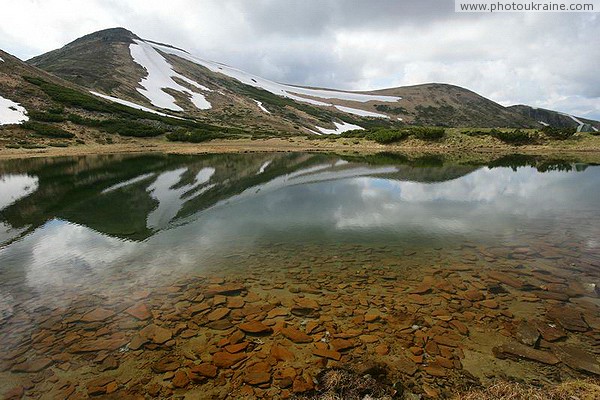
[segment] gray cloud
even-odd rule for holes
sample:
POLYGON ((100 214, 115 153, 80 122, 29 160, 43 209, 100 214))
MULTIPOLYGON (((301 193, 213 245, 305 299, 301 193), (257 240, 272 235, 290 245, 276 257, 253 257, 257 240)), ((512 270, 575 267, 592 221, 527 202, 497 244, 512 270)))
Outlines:
POLYGON ((126 1, 83 0, 76 2, 65 0, 24 0, 3 6, 3 23, 0 27, 0 47, 24 59, 61 46, 78 37, 96 30, 117 26, 129 28, 140 36, 180 46, 202 57, 224 62, 264 77, 288 83, 359 90, 432 82, 446 82, 466 87, 505 105, 519 103, 556 109, 593 118, 600 118, 600 76, 597 72, 600 50, 596 38, 600 36, 600 13, 547 14, 529 13, 493 14, 455 14, 453 0, 392 1, 328 0, 318 1, 236 0, 214 1, 172 0, 168 2, 134 0, 126 1))

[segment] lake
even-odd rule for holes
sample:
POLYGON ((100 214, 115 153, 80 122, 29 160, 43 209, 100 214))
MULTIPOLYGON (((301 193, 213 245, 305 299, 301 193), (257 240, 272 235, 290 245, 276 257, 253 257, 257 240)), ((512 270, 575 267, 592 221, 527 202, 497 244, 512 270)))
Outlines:
POLYGON ((33 398, 67 398, 72 395, 111 395, 121 399, 144 393, 160 397, 185 394, 186 398, 283 398, 310 391, 319 372, 333 366, 381 371, 378 378, 407 392, 447 397, 463 388, 503 377, 541 384, 600 373, 596 357, 600 347, 600 166, 524 155, 503 156, 483 163, 450 161, 439 155, 410 156, 390 153, 363 156, 304 153, 251 153, 186 156, 156 154, 65 157, 0 161, 0 391, 21 390, 33 398))

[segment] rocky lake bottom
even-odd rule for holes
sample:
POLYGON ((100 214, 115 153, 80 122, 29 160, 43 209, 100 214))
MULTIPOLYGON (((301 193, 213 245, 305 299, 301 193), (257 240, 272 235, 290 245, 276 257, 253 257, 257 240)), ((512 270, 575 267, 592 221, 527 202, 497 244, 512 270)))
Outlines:
MULTIPOLYGON (((179 215, 195 186, 183 181, 166 184, 169 193, 185 186, 175 197, 158 196, 159 177, 150 191, 137 172, 125 178, 142 189, 125 195, 141 204, 140 193, 155 193, 161 207, 165 198, 178 205, 167 226, 156 228, 161 218, 142 218, 155 229, 145 237, 130 239, 146 230, 129 231, 96 217, 74 222, 77 212, 49 207, 35 230, 32 216, 26 224, 13 216, 11 207, 19 206, 18 219, 34 213, 31 205, 15 203, 3 210, 6 243, 0 250, 0 392, 6 398, 72 399, 93 397, 121 399, 166 398, 204 399, 247 398, 313 398, 324 372, 340 368, 371 377, 378 392, 379 398, 450 398, 455 394, 502 378, 541 386, 573 379, 600 377, 600 256, 597 229, 600 215, 591 198, 581 200, 569 190, 536 189, 527 195, 527 212, 516 212, 519 203, 504 201, 501 208, 496 201, 507 193, 504 188, 482 205, 506 215, 492 235, 487 220, 473 211, 482 200, 469 200, 459 219, 444 221, 444 230, 425 235, 423 229, 389 231, 390 197, 377 201, 383 206, 366 219, 378 228, 372 231, 354 212, 342 220, 354 228, 339 238, 340 218, 334 230, 323 215, 345 212, 337 206, 329 210, 324 198, 349 198, 346 186, 332 186, 331 179, 356 179, 356 172, 376 168, 377 184, 387 169, 360 165, 348 176, 348 165, 333 159, 328 165, 340 169, 323 176, 324 183, 302 182, 269 191, 269 183, 247 185, 234 196, 228 193, 220 212, 215 200, 199 214, 179 215), (290 223, 289 205, 264 200, 291 189, 301 205, 320 206, 311 218, 310 207, 300 213, 302 223, 290 223), (239 219, 254 217, 262 221, 267 214, 286 226, 264 226, 253 220, 240 226, 239 219), (562 205, 537 214, 532 208, 547 209, 547 198, 553 198, 562 205), (321 184, 324 192, 302 192, 321 184), (456 225, 470 223, 468 235, 456 225), (233 227, 217 234, 217 226, 233 227), (313 217, 319 225, 305 226, 313 217), (248 192, 260 197, 243 197, 248 192)), ((428 182, 425 187, 403 186, 404 193, 420 193, 419 206, 429 201, 427 213, 434 220, 439 207, 456 207, 456 200, 423 198, 423 192, 444 184, 428 182)), ((29 190, 23 198, 49 193, 64 202, 66 190, 44 189, 41 176, 34 191, 29 190)), ((250 162, 252 171, 264 172, 268 155, 250 162)), ((598 190, 596 169, 593 181, 580 185, 598 190)), ((196 180, 206 172, 204 164, 196 167, 196 180)), ((478 173, 462 171, 456 182, 478 173)), ((303 164, 307 175, 322 171, 303 164)), ((115 182, 103 182, 102 191, 114 187, 115 182)), ((79 171, 78 183, 90 179, 79 171)), ((89 159, 82 171, 90 171, 89 159)), ((478 189, 486 182, 476 180, 478 189)))

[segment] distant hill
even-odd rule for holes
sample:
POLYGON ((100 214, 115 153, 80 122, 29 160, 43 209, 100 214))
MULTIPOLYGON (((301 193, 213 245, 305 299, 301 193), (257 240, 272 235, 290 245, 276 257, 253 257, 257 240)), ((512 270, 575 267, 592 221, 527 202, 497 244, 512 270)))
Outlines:
POLYGON ((579 132, 596 132, 600 127, 600 123, 597 121, 587 119, 551 110, 523 105, 516 105, 508 107, 508 108, 517 112, 526 117, 537 121, 543 125, 547 125, 559 127, 576 127, 579 132))

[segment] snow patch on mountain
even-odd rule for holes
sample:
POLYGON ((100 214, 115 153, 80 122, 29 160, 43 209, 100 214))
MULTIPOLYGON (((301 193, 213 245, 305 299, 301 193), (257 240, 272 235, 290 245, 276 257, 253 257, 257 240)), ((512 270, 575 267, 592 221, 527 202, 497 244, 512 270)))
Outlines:
POLYGON ((305 88, 277 83, 245 72, 229 66, 219 63, 202 59, 194 56, 186 52, 175 48, 154 43, 146 44, 166 53, 177 56, 205 67, 214 72, 220 73, 235 79, 245 84, 263 89, 273 94, 292 99, 297 101, 320 106, 331 106, 332 104, 306 97, 305 96, 313 97, 321 99, 333 99, 360 102, 376 101, 383 102, 396 102, 401 99, 400 97, 337 91, 333 90, 305 88))
POLYGON ((389 119, 390 117, 386 115, 354 108, 336 105, 334 106, 339 110, 347 113, 365 117, 367 117, 384 118, 389 119))
POLYGON ((29 120, 27 113, 25 108, 19 104, 13 101, 0 96, 0 125, 11 124, 19 124, 29 120))
POLYGON ((125 100, 110 96, 99 93, 98 92, 90 91, 90 93, 94 95, 116 103, 117 103, 136 109, 156 114, 167 117, 177 118, 180 119, 179 117, 172 116, 138 104, 125 100))
POLYGON ((266 113, 271 114, 263 105, 262 102, 258 101, 259 100, 254 100, 255 104, 256 103, 260 110, 266 113))
POLYGON ((271 164, 272 160, 267 160, 269 161, 264 162, 260 167, 257 173, 257 175, 262 174, 269 165, 271 164))
POLYGON ((334 129, 330 129, 319 127, 315 127, 323 134, 340 134, 347 131, 356 130, 364 130, 364 128, 360 127, 360 126, 344 122, 339 123, 334 121, 334 125, 337 127, 334 129))
POLYGON ((4 62, 3 58, 1 56, 0 58, 0 62, 4 62))
POLYGON ((191 101, 197 108, 202 110, 211 108, 211 105, 202 94, 192 91, 176 82, 173 78, 179 79, 191 85, 200 90, 209 91, 211 90, 176 72, 163 56, 151 45, 146 42, 135 39, 129 48, 132 57, 135 62, 147 70, 147 76, 141 79, 139 83, 143 88, 136 88, 144 97, 148 98, 151 104, 157 107, 177 111, 183 111, 183 109, 175 103, 175 98, 163 90, 168 88, 181 92, 189 96, 191 101))

